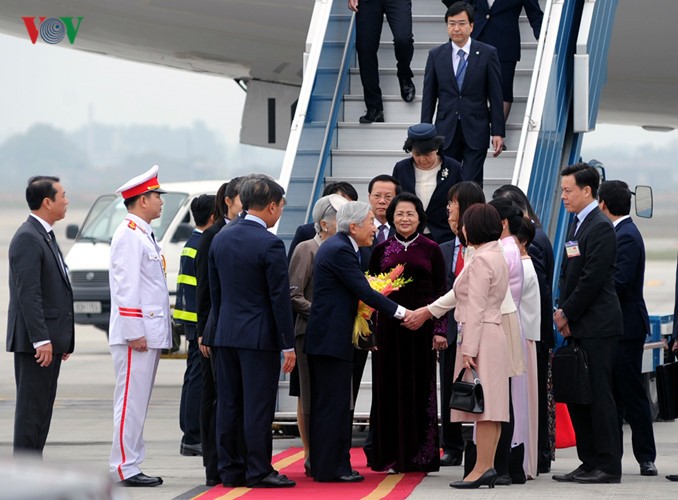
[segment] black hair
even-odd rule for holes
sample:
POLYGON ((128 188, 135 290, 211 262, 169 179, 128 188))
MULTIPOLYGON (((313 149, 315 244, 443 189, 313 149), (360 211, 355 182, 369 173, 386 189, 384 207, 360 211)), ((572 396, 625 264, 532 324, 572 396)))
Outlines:
POLYGON ((464 1, 459 1, 450 5, 447 10, 445 14, 445 21, 447 24, 448 18, 456 15, 462 12, 466 12, 468 16, 469 22, 471 25, 474 21, 474 7, 468 3, 464 1))
POLYGON ((469 244, 480 245, 493 241, 497 241, 500 237, 502 232, 502 228, 501 219, 497 211, 492 205, 483 203, 477 203, 472 205, 465 211, 463 219, 463 226, 466 231, 467 240, 469 244))
POLYGON ((493 194, 493 198, 504 197, 509 199, 515 203, 534 223, 537 227, 541 227, 541 223, 525 193, 518 187, 510 184, 506 184, 496 189, 493 194))
POLYGON ((527 217, 523 217, 519 229, 515 235, 519 242, 525 245, 526 250, 534 239, 536 232, 535 226, 533 222, 527 217))
POLYGON ((148 191, 137 195, 133 196, 124 200, 124 206, 129 209, 130 208, 134 206, 138 202, 141 197, 149 197, 156 191, 148 191))
POLYGON ((58 177, 50 176, 35 176, 30 178, 29 178, 25 194, 26 200, 31 211, 39 210, 45 198, 55 201, 57 191, 53 185, 61 181, 58 177))
POLYGON ((586 163, 579 163, 565 167, 561 172, 561 176, 573 175, 577 186, 581 189, 587 186, 591 188, 591 194, 593 198, 597 198, 597 194, 600 183, 600 175, 597 170, 586 163))
POLYGON ((612 180, 608 181, 604 181, 600 186, 598 193, 598 197, 599 201, 604 202, 609 212, 615 216, 622 216, 629 215, 631 210, 631 198, 632 194, 627 183, 619 180, 612 180))
POLYGON ((434 151, 439 152, 444 142, 444 136, 435 136, 434 138, 426 140, 414 140, 409 138, 404 142, 403 150, 408 153, 414 151, 418 154, 424 155, 434 151))
POLYGON ((478 184, 472 181, 463 181, 452 186, 448 192, 448 202, 456 201, 459 205, 459 210, 458 231, 457 235, 462 245, 466 246, 466 242, 462 230, 464 212, 472 205, 478 203, 485 203, 485 197, 484 192, 478 184))
POLYGON ((226 215, 228 211, 228 207, 225 202, 225 193, 228 186, 230 182, 225 182, 218 189, 216 194, 214 212, 215 216, 215 220, 223 219, 226 215))
POLYGON ((345 195, 352 201, 358 201, 358 194, 354 186, 348 182, 344 181, 334 181, 327 183, 322 193, 322 197, 327 196, 331 194, 341 194, 345 195))
POLYGON ((196 226, 200 227, 204 226, 208 223, 210 216, 214 213, 216 196, 211 194, 202 194, 192 200, 190 207, 196 226))
POLYGON ((419 232, 423 232, 426 226, 427 218, 422 201, 414 194, 408 192, 404 192, 397 195, 391 202, 386 211, 386 218, 390 225, 394 226, 394 213, 399 202, 409 202, 414 204, 419 219, 419 223, 416 229, 419 232))
POLYGON ((283 199, 285 192, 284 188, 277 183, 271 177, 261 174, 255 174, 245 179, 241 184, 239 193, 244 210, 262 210, 268 206, 272 202, 279 204, 283 199))
POLYGON ((386 182, 393 183, 395 186, 396 195, 400 194, 402 191, 399 181, 394 177, 390 175, 386 174, 381 174, 371 179, 368 185, 368 194, 371 194, 374 183, 379 182, 386 182))
POLYGON ((518 206, 509 199, 504 197, 499 197, 487 202, 496 209, 501 219, 507 219, 509 231, 512 235, 516 235, 519 230, 523 217, 523 213, 518 206))

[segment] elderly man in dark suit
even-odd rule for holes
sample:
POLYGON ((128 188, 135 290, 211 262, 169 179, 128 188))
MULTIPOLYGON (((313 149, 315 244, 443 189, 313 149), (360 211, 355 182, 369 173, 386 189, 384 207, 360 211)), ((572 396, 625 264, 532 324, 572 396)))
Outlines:
POLYGON ((49 431, 61 362, 68 359, 74 348, 74 312, 71 286, 63 258, 52 229, 54 224, 65 217, 68 203, 63 186, 58 177, 39 176, 29 179, 26 191, 26 198, 31 214, 16 232, 9 246, 9 279, 10 299, 8 311, 7 340, 7 352, 14 352, 15 376, 17 389, 13 446, 14 452, 29 451, 42 454, 49 431))
POLYGON ((371 246, 375 234, 374 215, 367 203, 359 202, 350 202, 340 208, 337 214, 337 234, 326 241, 320 248, 316 256, 313 277, 313 299, 307 328, 305 349, 308 355, 311 378, 311 410, 310 433, 311 471, 314 480, 324 482, 352 482, 363 481, 363 477, 351 468, 350 459, 351 436, 353 352, 352 333, 359 300, 392 317, 404 319, 407 310, 372 289, 361 270, 359 246, 371 246))
POLYGON ((272 487, 294 487, 295 483, 272 468, 272 426, 281 365, 280 356, 281 350, 284 358, 282 369, 288 374, 295 365, 294 341, 287 261, 283 242, 266 229, 274 226, 282 214, 284 203, 284 189, 269 177, 247 178, 241 185, 240 193, 247 215, 234 227, 221 231, 215 236, 209 251, 209 280, 213 316, 216 322, 216 332, 213 344, 216 368, 217 404, 217 436, 220 476, 224 486, 272 487), (238 442, 241 428, 245 447, 244 453, 238 442))
POLYGON ((640 474, 646 476, 656 476, 658 472, 654 464, 656 451, 650 406, 644 389, 642 371, 642 360, 646 336, 650 333, 649 317, 643 295, 645 263, 645 249, 642 236, 630 216, 632 194, 625 182, 615 180, 602 183, 598 197, 600 210, 609 218, 614 225, 617 239, 616 290, 623 314, 624 328, 614 369, 614 394, 619 420, 620 445, 623 446, 623 435, 622 426, 625 418, 629 423, 632 431, 632 446, 634 455, 640 466, 640 474))
POLYGON ((568 232, 561 269, 559 307, 552 315, 556 326, 565 337, 572 336, 574 340, 588 355, 589 371, 592 393, 592 404, 567 404, 575 431, 578 456, 582 463, 577 469, 566 474, 554 475, 553 479, 563 482, 594 483, 619 483, 621 479, 621 450, 616 409, 612 388, 612 381, 619 340, 623 327, 622 314, 615 288, 615 264, 617 253, 617 243, 613 226, 600 210, 596 199, 600 178, 596 169, 584 163, 565 167, 561 173, 562 200, 567 211, 576 214, 568 232))
POLYGON ((421 115, 421 122, 432 123, 434 114, 437 131, 444 136, 443 154, 462 163, 462 180, 475 182, 482 186, 483 180, 483 168, 490 138, 495 157, 502 153, 505 122, 502 107, 503 97, 499 61, 496 48, 470 38, 474 25, 474 8, 464 2, 456 2, 449 7, 445 15, 448 32, 451 41, 431 50, 425 68, 421 115))

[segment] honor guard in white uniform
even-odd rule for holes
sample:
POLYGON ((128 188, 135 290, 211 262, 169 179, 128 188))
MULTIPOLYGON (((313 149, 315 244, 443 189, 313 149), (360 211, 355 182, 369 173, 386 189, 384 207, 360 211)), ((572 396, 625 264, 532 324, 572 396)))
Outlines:
POLYGON ((158 166, 154 166, 147 172, 129 181, 117 190, 123 197, 128 213, 112 237, 109 280, 111 295, 111 308, 109 340, 116 376, 114 396, 114 433, 110 458, 110 472, 123 486, 156 486, 162 484, 162 478, 147 476, 141 472, 140 465, 145 455, 143 429, 161 351, 171 346, 171 327, 169 295, 166 280, 163 256, 154 236, 150 223, 160 216, 163 202, 159 195, 165 193, 160 187, 157 177, 158 166))

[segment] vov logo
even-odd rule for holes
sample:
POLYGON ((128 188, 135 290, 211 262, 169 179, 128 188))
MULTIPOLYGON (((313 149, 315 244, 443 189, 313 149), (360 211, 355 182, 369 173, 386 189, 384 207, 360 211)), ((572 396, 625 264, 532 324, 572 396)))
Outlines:
POLYGON ((36 24, 36 16, 31 17, 22 17, 32 43, 35 45, 39 34, 43 41, 49 44, 56 44, 62 41, 67 34, 70 44, 74 43, 82 21, 85 17, 63 17, 55 18, 37 17, 38 22, 36 24), (74 19, 78 21, 76 26, 74 19))

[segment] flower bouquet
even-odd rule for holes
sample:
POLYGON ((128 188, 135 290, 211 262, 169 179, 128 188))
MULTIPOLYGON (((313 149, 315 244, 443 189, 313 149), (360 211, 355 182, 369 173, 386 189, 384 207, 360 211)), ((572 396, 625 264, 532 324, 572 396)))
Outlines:
MULTIPOLYGON (((387 297, 392 292, 398 290, 408 283, 412 282, 412 278, 404 278, 402 275, 404 271, 404 265, 400 264, 389 271, 376 275, 370 275, 366 273, 366 277, 372 289, 387 297)), ((363 349, 374 346, 369 321, 375 309, 359 300, 357 315, 354 321, 353 336, 353 346, 363 349)))

